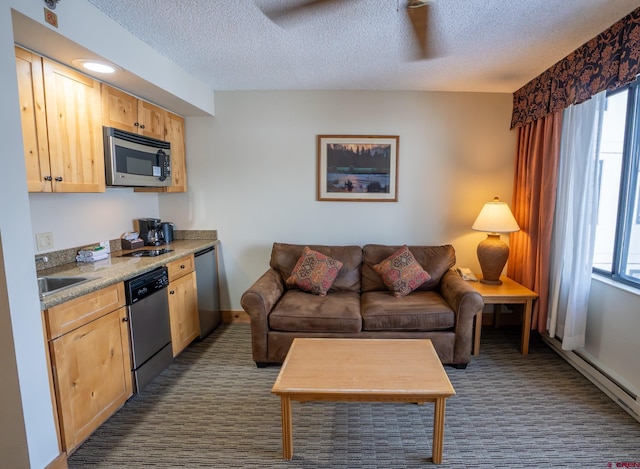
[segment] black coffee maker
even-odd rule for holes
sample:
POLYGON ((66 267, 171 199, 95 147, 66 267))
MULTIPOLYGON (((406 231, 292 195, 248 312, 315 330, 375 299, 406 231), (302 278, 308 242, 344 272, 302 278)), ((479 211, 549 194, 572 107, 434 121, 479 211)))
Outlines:
POLYGON ((139 231, 139 237, 143 240, 145 245, 150 246, 156 246, 164 244, 164 236, 161 227, 161 220, 153 218, 138 219, 139 231))

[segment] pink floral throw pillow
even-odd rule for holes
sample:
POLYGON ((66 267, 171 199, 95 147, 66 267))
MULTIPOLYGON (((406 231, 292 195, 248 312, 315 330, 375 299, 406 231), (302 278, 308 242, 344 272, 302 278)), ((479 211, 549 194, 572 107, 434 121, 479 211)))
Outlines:
POLYGON ((285 283, 290 287, 296 286, 302 290, 308 292, 321 296, 325 296, 332 285, 341 268, 343 263, 311 249, 309 247, 305 247, 290 276, 285 283))
POLYGON ((393 292, 396 297, 406 296, 425 282, 431 278, 430 274, 424 270, 415 258, 406 245, 378 264, 374 265, 373 268, 381 277, 386 286, 393 292))

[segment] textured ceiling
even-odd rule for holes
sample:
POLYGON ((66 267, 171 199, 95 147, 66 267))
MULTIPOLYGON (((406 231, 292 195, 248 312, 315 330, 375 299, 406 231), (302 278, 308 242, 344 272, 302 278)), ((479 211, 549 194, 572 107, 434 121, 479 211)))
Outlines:
POLYGON ((194 76, 211 85, 213 90, 282 90, 315 89, 370 90, 420 90, 494 92, 512 92, 640 5, 640 0, 433 0, 429 10, 428 29, 432 54, 427 60, 415 60, 419 53, 405 7, 407 0, 345 0, 332 2, 330 7, 304 10, 275 24, 262 12, 274 7, 301 4, 304 0, 87 0, 122 26, 194 76))

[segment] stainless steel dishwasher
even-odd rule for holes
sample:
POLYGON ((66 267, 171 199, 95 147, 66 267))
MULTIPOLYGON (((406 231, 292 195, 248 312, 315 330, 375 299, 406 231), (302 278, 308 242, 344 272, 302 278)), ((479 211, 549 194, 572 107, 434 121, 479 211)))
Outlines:
POLYGON ((217 259, 217 246, 212 246, 194 254, 195 260, 195 267, 197 283, 198 303, 200 323, 200 340, 209 335, 221 322, 221 315, 219 293, 218 260, 217 259))
POLYGON ((125 282, 125 291, 129 313, 132 365, 132 371, 134 375, 134 392, 138 393, 172 362, 173 358, 171 343, 171 334, 168 301, 166 290, 168 283, 168 273, 166 267, 162 267, 133 278, 125 282))

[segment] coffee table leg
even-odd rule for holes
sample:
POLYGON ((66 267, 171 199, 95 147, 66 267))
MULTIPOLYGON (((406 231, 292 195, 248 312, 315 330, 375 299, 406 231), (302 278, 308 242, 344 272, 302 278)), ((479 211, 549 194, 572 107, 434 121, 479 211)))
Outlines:
POLYGON ((442 461, 443 448, 444 430, 445 406, 446 402, 446 398, 437 398, 434 403, 434 420, 433 437, 432 460, 434 464, 440 464, 442 461))
POLYGON ((283 459, 287 460, 291 460, 293 455, 292 434, 291 400, 289 396, 281 395, 282 432, 283 459))

